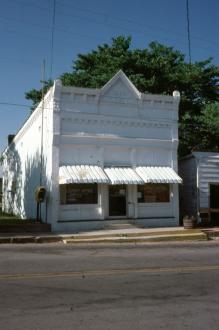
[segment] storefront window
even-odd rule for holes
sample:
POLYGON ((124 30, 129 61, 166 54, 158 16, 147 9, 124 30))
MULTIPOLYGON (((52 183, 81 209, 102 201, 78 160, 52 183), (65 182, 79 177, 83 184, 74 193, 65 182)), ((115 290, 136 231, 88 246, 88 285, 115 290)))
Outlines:
POLYGON ((60 185, 60 203, 63 204, 97 204, 98 202, 98 193, 97 184, 68 184, 64 185, 60 185))
POLYGON ((168 184, 153 184, 147 183, 149 184, 139 185, 138 188, 137 196, 138 198, 138 203, 165 203, 170 202, 170 185, 168 184))

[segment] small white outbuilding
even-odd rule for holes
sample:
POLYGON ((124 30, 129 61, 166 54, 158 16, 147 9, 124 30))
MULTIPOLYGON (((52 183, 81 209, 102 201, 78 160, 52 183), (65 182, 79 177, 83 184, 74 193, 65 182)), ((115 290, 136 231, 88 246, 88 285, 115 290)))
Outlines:
POLYGON ((59 80, 55 81, 54 86, 49 90, 44 99, 33 112, 3 153, 3 209, 7 212, 12 212, 20 215, 24 218, 36 218, 36 211, 35 190, 40 185, 45 187, 47 191, 46 200, 41 205, 41 217, 43 222, 51 223, 53 231, 64 231, 85 230, 102 228, 110 222, 129 221, 144 226, 152 227, 177 226, 179 222, 178 191, 178 184, 182 182, 177 173, 178 119, 179 92, 172 96, 144 94, 139 92, 123 72, 119 71, 107 84, 100 89, 83 88, 62 86, 59 80))

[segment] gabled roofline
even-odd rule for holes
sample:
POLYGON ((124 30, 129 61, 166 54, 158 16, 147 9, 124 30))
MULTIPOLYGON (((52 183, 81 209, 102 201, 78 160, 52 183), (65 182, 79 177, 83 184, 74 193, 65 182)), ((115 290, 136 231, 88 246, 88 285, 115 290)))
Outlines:
POLYGON ((137 99, 139 99, 141 98, 141 94, 131 81, 128 78, 122 70, 120 70, 102 87, 100 90, 101 95, 104 95, 120 78, 122 81, 132 93, 137 99))
POLYGON ((131 92, 134 96, 135 98, 143 100, 153 99, 154 100, 164 100, 167 102, 179 103, 179 101, 175 101, 172 95, 159 94, 149 93, 141 93, 128 78, 122 70, 120 70, 101 88, 90 88, 71 86, 62 86, 62 90, 65 91, 69 92, 82 93, 89 95, 103 96, 118 79, 121 78, 123 82, 131 92))

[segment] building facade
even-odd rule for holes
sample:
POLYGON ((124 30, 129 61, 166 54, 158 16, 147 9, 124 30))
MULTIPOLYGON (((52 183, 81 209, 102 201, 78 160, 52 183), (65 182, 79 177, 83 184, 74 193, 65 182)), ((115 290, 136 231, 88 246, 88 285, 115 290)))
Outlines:
POLYGON ((7 147, 3 154, 3 188, 4 192, 3 207, 5 211, 12 212, 28 218, 36 218, 36 203, 34 195, 37 186, 45 186, 47 191, 46 201, 41 204, 41 213, 42 221, 51 223, 54 231, 86 230, 99 228, 103 228, 108 222, 129 220, 139 225, 151 227, 174 226, 179 224, 178 184, 182 182, 177 173, 178 121, 179 96, 152 95, 140 93, 123 72, 119 71, 107 84, 100 89, 93 89, 62 86, 59 80, 55 81, 54 85, 14 138, 13 142, 7 147))
POLYGON ((199 222, 203 222, 207 225, 219 225, 219 153, 211 152, 193 152, 192 154, 180 160, 179 165, 179 173, 183 180, 183 183, 180 187, 180 210, 181 218, 186 215, 192 216, 190 215, 196 216, 199 222))

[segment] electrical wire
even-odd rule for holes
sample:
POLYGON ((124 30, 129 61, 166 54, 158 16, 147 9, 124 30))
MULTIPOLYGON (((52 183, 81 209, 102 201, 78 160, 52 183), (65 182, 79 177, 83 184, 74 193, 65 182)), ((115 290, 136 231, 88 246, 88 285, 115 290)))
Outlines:
MULTIPOLYGON (((57 4, 62 7, 67 8, 67 7, 72 8, 79 11, 86 12, 97 15, 105 19, 101 22, 97 21, 87 17, 82 17, 74 14, 64 13, 59 11, 59 14, 66 16, 78 18, 78 19, 83 20, 89 21, 96 24, 101 24, 106 26, 106 25, 124 30, 129 32, 134 31, 126 28, 120 24, 113 24, 109 23, 110 18, 111 19, 119 21, 121 24, 121 21, 133 24, 139 27, 139 26, 146 27, 146 25, 139 22, 134 21, 134 20, 113 16, 109 16, 107 13, 99 12, 93 10, 81 8, 77 6, 71 4, 67 4, 62 2, 57 1, 57 4)), ((42 10, 46 10, 52 12, 50 11, 52 10, 47 7, 39 7, 39 6, 32 3, 28 3, 28 4, 23 1, 17 0, 13 0, 13 1, 38 8, 42 10)), ((153 29, 153 33, 155 29, 164 31, 165 32, 173 35, 173 32, 169 30, 162 27, 154 26, 150 25, 152 26, 147 26, 148 29, 153 29)), ((219 45, 219 43, 218 43, 204 39, 198 36, 192 36, 193 39, 197 39, 206 43, 207 42, 213 43, 217 45, 219 45)), ((148 32, 137 29, 139 30, 134 32, 139 33, 143 33, 143 34, 148 36, 148 32)), ((182 36, 180 37, 182 38, 186 38, 186 35, 181 33, 174 33, 174 35, 182 36)), ((212 50, 218 52, 218 49, 216 50, 211 49, 204 47, 199 46, 195 48, 200 48, 212 50)), ((178 38, 176 40, 180 38, 178 36, 178 38)))
MULTIPOLYGON (((44 25, 36 23, 34 23, 31 21, 24 20, 18 19, 15 17, 7 17, 0 15, 0 19, 8 21, 14 21, 21 24, 26 24, 38 27, 45 29, 52 30, 52 27, 48 25, 44 25)), ((76 36, 75 35, 82 37, 90 39, 92 38, 96 40, 98 37, 94 35, 92 35, 82 34, 77 32, 73 32, 68 29, 64 29, 59 27, 55 27, 54 30, 57 31, 68 34, 76 36)))
MULTIPOLYGON (((93 39, 97 40, 98 36, 83 34, 77 32, 73 32, 70 30, 64 29, 59 27, 55 27, 53 31, 61 32, 65 34, 67 34, 89 39, 93 39)), ((39 24, 23 20, 17 19, 14 17, 8 17, 0 16, 0 19, 17 21, 18 23, 31 25, 40 27, 42 28, 51 30, 51 27, 46 25, 39 24)), ((131 31, 125 28, 121 27, 117 25, 112 25, 112 27, 117 28, 119 28, 129 33, 130 34, 141 34, 144 36, 148 37, 148 33, 139 30, 133 31, 135 30, 131 31)), ((205 47, 198 45, 200 46, 196 46, 196 49, 202 49, 206 51, 214 52, 218 53, 219 49, 215 49, 207 47, 205 47)), ((70 45, 70 43, 65 41, 63 38, 60 38, 60 41, 70 45)), ((181 46, 182 44, 186 46, 188 44, 185 42, 181 42, 181 46)), ((95 23, 99 24, 103 23, 97 22, 95 23)), ((179 38, 174 39, 179 41, 179 38)), ((99 38, 101 43, 102 39, 100 38, 99 38)), ((16 32, 13 33, 17 34, 16 32)), ((11 30, 10 33, 12 33, 11 30)))
MULTIPOLYGON (((105 12, 99 12, 85 8, 77 7, 79 6, 72 5, 72 1, 70 5, 68 2, 67 6, 80 11, 88 12, 92 13, 96 15, 101 15, 106 17, 109 19, 113 19, 119 21, 117 22, 121 22, 121 21, 133 24, 137 26, 147 27, 151 29, 163 30, 165 32, 173 34, 173 31, 157 25, 146 25, 138 21, 136 21, 132 19, 120 17, 109 15, 105 12)), ((214 41, 206 40, 208 39, 203 39, 202 37, 193 35, 192 38, 196 38, 205 42, 210 42, 219 45, 219 43, 214 41)), ((180 35, 186 38, 186 36, 184 33, 178 32, 174 32, 174 34, 180 35)), ((62 0, 62 2, 59 0, 57 0, 57 3, 59 3, 59 5, 64 7, 65 6, 62 0)))
POLYGON ((0 105, 13 106, 22 107, 26 107, 30 109, 31 105, 20 104, 18 103, 4 102, 0 102, 0 105))
POLYGON ((54 53, 54 37, 55 25, 56 9, 56 0, 53 0, 53 9, 52 24, 51 41, 51 46, 50 51, 51 55, 50 62, 50 78, 52 81, 53 69, 54 53))
POLYGON ((190 31, 190 25, 189 10, 189 0, 186 0, 186 5, 187 21, 187 31, 188 41, 189 57, 189 62, 191 65, 191 46, 190 31))

